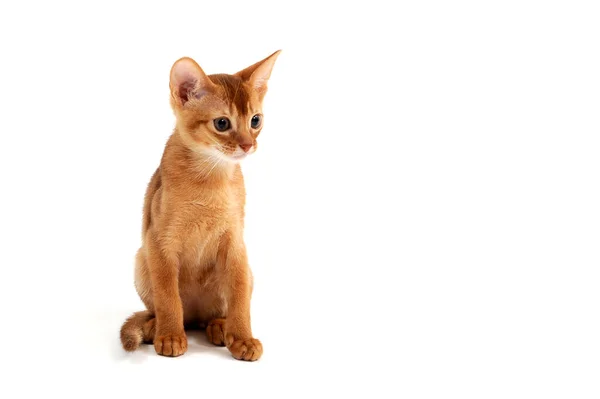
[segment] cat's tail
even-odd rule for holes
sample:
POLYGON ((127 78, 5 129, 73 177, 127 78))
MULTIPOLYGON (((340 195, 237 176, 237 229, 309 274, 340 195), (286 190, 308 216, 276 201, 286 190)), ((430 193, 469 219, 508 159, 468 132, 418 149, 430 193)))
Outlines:
POLYGON ((153 342, 154 336, 155 316, 150 311, 146 310, 135 313, 127 319, 121 328, 120 335, 123 348, 127 351, 133 351, 137 349, 142 342, 153 342))

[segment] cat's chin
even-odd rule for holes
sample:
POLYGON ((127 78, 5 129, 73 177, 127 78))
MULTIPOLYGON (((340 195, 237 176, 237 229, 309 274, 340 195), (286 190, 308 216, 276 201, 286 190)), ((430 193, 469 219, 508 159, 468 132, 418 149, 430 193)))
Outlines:
POLYGON ((221 152, 217 150, 216 150, 219 154, 219 158, 220 158, 225 161, 232 163, 238 163, 248 157, 251 153, 252 152, 248 153, 239 151, 235 151, 235 152, 229 154, 221 152))
POLYGON ((237 152, 229 154, 224 153, 213 147, 206 148, 202 148, 197 151, 203 156, 208 156, 214 159, 218 159, 225 163, 237 164, 248 156, 250 154, 237 152))
POLYGON ((230 159, 232 161, 237 163, 238 162, 239 162, 247 157, 247 154, 245 153, 243 154, 239 154, 225 155, 225 157, 230 159))

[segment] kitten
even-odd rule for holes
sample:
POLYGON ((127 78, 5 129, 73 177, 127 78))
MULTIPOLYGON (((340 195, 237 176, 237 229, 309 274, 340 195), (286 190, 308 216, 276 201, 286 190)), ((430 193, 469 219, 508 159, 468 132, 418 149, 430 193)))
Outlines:
POLYGON ((261 342, 252 335, 250 319, 250 304, 253 282, 243 239, 245 190, 239 162, 257 149, 257 138, 263 125, 262 105, 271 71, 280 50, 265 59, 233 75, 222 74, 206 75, 192 58, 181 58, 173 65, 170 75, 171 104, 176 118, 176 126, 166 145, 160 165, 152 177, 145 194, 142 229, 142 245, 136 256, 135 287, 147 310, 134 313, 121 327, 121 341, 125 350, 134 351, 142 342, 153 343, 157 354, 167 356, 179 356, 187 351, 187 342, 184 326, 199 325, 206 328, 207 339, 215 345, 226 346, 236 359, 254 361, 261 357, 263 350, 261 342))

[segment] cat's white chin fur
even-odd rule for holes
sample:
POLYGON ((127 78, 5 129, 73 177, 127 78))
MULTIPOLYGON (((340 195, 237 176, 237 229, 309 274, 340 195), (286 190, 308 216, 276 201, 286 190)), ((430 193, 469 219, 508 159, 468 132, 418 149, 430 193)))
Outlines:
POLYGON ((234 152, 230 154, 226 154, 214 147, 209 147, 207 153, 211 156, 215 157, 225 162, 232 163, 238 163, 245 158, 250 154, 254 152, 254 147, 248 152, 244 152, 239 146, 234 152))
POLYGON ((244 154, 236 155, 228 155, 227 157, 231 159, 232 161, 237 162, 241 161, 242 159, 246 158, 247 154, 245 152, 244 154))

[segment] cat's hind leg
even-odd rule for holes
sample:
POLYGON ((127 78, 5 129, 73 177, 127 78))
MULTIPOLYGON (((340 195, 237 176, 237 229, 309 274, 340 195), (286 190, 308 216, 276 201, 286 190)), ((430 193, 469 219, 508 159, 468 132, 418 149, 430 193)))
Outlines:
POLYGON ((225 346, 225 335, 224 331, 225 319, 223 318, 217 318, 209 322, 206 328, 206 332, 208 340, 211 343, 218 346, 225 346))
POLYGON ((153 317, 151 319, 145 322, 142 329, 143 333, 143 342, 146 344, 153 344, 155 335, 156 319, 157 318, 153 317))

